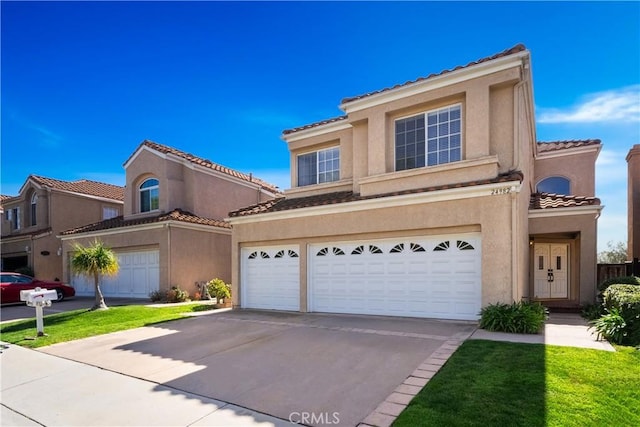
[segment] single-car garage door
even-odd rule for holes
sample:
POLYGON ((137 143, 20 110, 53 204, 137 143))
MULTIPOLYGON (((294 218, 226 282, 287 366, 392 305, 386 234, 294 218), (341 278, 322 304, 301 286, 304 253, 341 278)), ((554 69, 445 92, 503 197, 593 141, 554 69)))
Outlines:
MULTIPOLYGON (((102 277, 100 285, 103 296, 108 297, 147 298, 151 292, 159 289, 159 250, 146 250, 144 251, 122 252, 116 252, 119 264, 119 271, 116 276, 108 277, 102 277)), ((74 275, 72 279, 72 285, 76 290, 76 295, 83 296, 92 296, 95 294, 93 280, 82 276, 74 275)))
POLYGON ((365 314, 475 320, 481 307, 481 239, 479 233, 450 236, 438 236, 329 243, 311 245, 309 255, 310 311, 321 312, 365 314))
POLYGON ((242 278, 241 307, 246 308, 287 310, 300 311, 300 275, 299 246, 269 246, 263 247, 242 248, 241 253, 242 258, 241 263, 242 278))

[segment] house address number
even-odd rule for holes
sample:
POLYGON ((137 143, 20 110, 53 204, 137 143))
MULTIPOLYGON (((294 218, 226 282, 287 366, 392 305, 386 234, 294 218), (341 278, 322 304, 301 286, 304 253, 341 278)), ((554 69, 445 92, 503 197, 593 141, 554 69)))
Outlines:
POLYGON ((491 195, 498 195, 507 194, 511 193, 511 187, 501 187, 503 188, 498 188, 491 190, 491 195))

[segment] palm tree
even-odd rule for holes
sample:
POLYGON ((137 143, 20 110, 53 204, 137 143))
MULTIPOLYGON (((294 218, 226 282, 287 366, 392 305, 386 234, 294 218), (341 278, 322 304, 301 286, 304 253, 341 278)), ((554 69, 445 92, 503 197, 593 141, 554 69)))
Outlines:
POLYGON ((93 277, 95 288, 95 303, 91 310, 104 309, 108 309, 99 285, 99 279, 101 275, 111 276, 117 274, 119 267, 116 255, 111 249, 105 246, 102 242, 95 240, 93 244, 87 247, 77 244, 74 245, 75 252, 71 260, 71 266, 74 271, 89 278, 93 277))

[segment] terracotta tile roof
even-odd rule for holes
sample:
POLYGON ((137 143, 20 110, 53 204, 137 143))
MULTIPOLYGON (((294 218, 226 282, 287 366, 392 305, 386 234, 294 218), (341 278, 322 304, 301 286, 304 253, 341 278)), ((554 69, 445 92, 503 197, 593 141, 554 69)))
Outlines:
POLYGON ((176 221, 188 223, 205 225, 222 228, 230 229, 231 225, 227 222, 223 220, 219 220, 200 217, 186 211, 180 209, 176 209, 168 213, 164 213, 156 216, 130 219, 126 220, 121 216, 64 231, 60 235, 70 235, 119 228, 145 224, 157 223, 167 221, 176 221))
MULTIPOLYGON (((197 165, 217 171, 234 177, 239 179, 257 184, 269 191, 276 193, 280 193, 280 191, 276 185, 267 182, 255 177, 251 174, 246 174, 215 163, 211 161, 177 149, 167 146, 148 140, 144 140, 134 152, 137 152, 140 147, 145 146, 161 153, 174 155, 197 165)), ((125 164, 132 158, 130 157, 125 164)))
POLYGON ((328 119, 313 123, 298 127, 290 129, 285 130, 282 132, 284 136, 285 135, 289 134, 303 130, 312 128, 335 122, 346 120, 349 116, 344 115, 328 119))
POLYGON ((582 206, 596 206, 600 205, 600 199, 594 197, 561 195, 549 193, 535 193, 531 195, 530 202, 530 209, 545 209, 562 208, 582 206))
POLYGON ((342 100, 342 104, 344 104, 357 100, 381 93, 389 91, 432 78, 444 75, 448 73, 486 62, 518 53, 526 50, 526 47, 522 44, 517 44, 517 45, 491 56, 485 57, 469 63, 465 65, 458 66, 451 69, 446 69, 437 73, 433 73, 425 77, 421 77, 411 81, 400 84, 353 97, 347 97, 342 100))
POLYGON ((580 147, 600 145, 601 139, 588 139, 586 140, 574 140, 552 141, 537 141, 538 153, 547 152, 580 147))
POLYGON ((47 228, 41 229, 33 231, 22 232, 2 235, 1 238, 4 239, 16 238, 25 237, 32 237, 48 233, 52 231, 52 230, 51 226, 47 228))
POLYGON ((239 217, 265 213, 297 209, 317 206, 328 205, 402 195, 429 192, 448 189, 467 187, 486 184, 515 181, 523 181, 523 174, 519 171, 513 171, 491 179, 428 187, 419 189, 401 191, 397 192, 366 196, 361 196, 351 191, 344 191, 304 197, 288 199, 284 197, 230 212, 229 217, 239 217))
POLYGON ((34 175, 30 175, 29 179, 31 179, 40 185, 60 190, 106 198, 120 201, 124 201, 124 187, 115 185, 83 179, 76 181, 65 181, 34 175))

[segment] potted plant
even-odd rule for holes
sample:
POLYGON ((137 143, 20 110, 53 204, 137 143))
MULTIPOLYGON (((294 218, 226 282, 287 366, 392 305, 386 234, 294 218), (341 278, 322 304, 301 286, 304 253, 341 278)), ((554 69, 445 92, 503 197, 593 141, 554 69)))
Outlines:
POLYGON ((231 285, 218 278, 216 278, 207 283, 208 290, 210 295, 214 297, 216 301, 216 308, 226 308, 231 307, 231 285))

